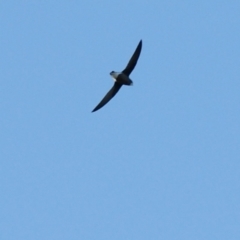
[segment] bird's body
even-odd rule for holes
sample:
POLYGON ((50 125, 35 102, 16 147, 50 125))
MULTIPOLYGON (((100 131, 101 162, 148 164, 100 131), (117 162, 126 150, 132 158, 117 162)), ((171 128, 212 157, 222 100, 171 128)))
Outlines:
POLYGON ((132 85, 133 83, 133 82, 128 76, 123 73, 120 73, 112 71, 110 74, 114 80, 114 81, 122 84, 123 85, 132 85))
POLYGON ((128 86, 133 84, 133 82, 129 77, 130 74, 136 65, 137 62, 140 55, 141 50, 142 46, 142 40, 141 40, 138 45, 133 55, 128 63, 126 67, 122 72, 118 72, 112 71, 110 74, 114 80, 115 82, 113 86, 110 90, 101 101, 93 110, 92 112, 94 112, 100 109, 101 108, 109 101, 113 98, 122 86, 123 85, 128 85, 128 86))

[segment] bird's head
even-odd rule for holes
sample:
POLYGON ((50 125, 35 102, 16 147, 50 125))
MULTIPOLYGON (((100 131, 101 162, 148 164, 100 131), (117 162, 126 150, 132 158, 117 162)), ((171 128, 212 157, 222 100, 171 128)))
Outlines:
POLYGON ((115 81, 120 73, 113 71, 110 72, 111 77, 115 79, 115 81))

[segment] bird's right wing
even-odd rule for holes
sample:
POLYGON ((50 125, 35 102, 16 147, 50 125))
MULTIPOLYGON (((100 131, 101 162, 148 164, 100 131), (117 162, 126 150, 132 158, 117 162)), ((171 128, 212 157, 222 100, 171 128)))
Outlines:
POLYGON ((121 88, 122 84, 115 82, 113 86, 110 90, 101 101, 92 111, 93 112, 94 112, 100 109, 101 108, 113 98, 119 90, 121 88))

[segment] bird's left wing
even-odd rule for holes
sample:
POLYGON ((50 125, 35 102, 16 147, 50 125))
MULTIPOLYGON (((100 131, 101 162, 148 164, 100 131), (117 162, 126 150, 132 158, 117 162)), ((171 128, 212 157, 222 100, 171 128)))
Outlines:
POLYGON ((122 72, 128 76, 129 76, 132 71, 136 65, 137 62, 141 52, 142 45, 142 41, 141 39, 134 53, 131 58, 126 67, 122 72))

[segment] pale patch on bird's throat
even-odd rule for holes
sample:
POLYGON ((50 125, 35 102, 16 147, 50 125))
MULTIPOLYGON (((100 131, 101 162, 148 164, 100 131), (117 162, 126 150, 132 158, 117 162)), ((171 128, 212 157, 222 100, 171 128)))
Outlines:
POLYGON ((116 80, 113 76, 112 78, 115 83, 116 81, 116 80))
POLYGON ((116 83, 116 80, 120 73, 118 72, 114 72, 114 71, 110 73, 111 76, 116 83))

